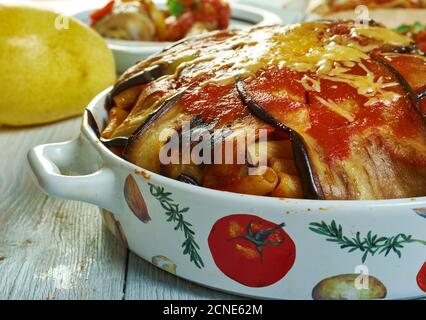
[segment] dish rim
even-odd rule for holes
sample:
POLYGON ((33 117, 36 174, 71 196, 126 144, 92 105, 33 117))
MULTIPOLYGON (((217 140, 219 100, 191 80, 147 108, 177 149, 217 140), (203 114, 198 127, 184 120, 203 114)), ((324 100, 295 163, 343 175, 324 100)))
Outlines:
MULTIPOLYGON (((88 123, 88 118, 86 110, 82 118, 81 132, 85 135, 91 144, 95 147, 102 157, 108 159, 111 163, 116 163, 132 172, 139 173, 143 172, 147 174, 148 179, 153 179, 163 185, 168 185, 180 191, 187 191, 218 199, 235 200, 237 197, 246 201, 253 203, 261 204, 266 206, 271 205, 271 206, 285 203, 291 205, 315 205, 322 204, 325 206, 337 206, 374 207, 399 206, 412 205, 419 202, 419 206, 426 205, 426 196, 396 199, 374 200, 326 200, 304 199, 280 198, 254 195, 250 195, 212 189, 200 186, 191 185, 153 172, 132 163, 122 158, 115 154, 102 143, 88 123)), ((95 116, 96 121, 96 109, 103 108, 103 112, 107 112, 104 107, 104 103, 107 95, 112 88, 112 86, 97 94, 89 104, 86 109, 90 110, 95 116)))

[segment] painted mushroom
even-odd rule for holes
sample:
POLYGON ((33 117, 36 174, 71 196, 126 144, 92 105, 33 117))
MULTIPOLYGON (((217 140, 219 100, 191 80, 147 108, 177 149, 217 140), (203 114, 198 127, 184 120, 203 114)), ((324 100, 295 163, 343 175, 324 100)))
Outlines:
POLYGON ((314 288, 312 292, 312 298, 316 300, 358 300, 381 299, 386 298, 387 290, 383 283, 375 277, 370 275, 354 274, 343 274, 321 280, 314 288))
POLYGON ((165 256, 159 255, 156 256, 152 257, 152 264, 162 269, 163 270, 173 274, 176 274, 176 269, 177 267, 175 263, 165 256))

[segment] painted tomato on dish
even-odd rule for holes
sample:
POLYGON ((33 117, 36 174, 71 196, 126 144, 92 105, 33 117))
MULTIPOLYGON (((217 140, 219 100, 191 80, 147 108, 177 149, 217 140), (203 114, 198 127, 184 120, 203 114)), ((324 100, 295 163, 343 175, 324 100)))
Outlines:
POLYGON ((251 287, 263 287, 271 285, 277 282, 285 276, 292 267, 294 263, 296 255, 296 248, 294 242, 284 230, 284 223, 278 224, 266 220, 254 215, 246 214, 234 214, 219 219, 213 226, 208 239, 209 247, 213 258, 218 268, 226 275, 230 278, 244 285, 251 287))
POLYGON ((418 273, 416 278, 417 282, 418 285, 420 289, 424 292, 426 292, 426 261, 422 266, 418 273))

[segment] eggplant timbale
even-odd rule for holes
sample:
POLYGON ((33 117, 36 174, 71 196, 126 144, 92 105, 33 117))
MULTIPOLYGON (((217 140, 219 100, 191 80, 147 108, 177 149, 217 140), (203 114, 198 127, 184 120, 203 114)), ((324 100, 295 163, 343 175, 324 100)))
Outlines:
MULTIPOLYGON (((426 58, 422 56, 410 39, 373 22, 368 25, 358 25, 351 21, 319 21, 286 26, 257 27, 246 31, 222 31, 187 39, 136 65, 123 74, 110 93, 106 103, 110 113, 109 123, 102 134, 103 138, 128 137, 122 156, 129 161, 148 170, 187 182, 223 190, 259 194, 275 194, 268 191, 254 192, 239 185, 239 181, 247 176, 247 165, 182 165, 169 168, 160 163, 159 151, 170 137, 164 136, 168 129, 180 130, 184 121, 191 121, 194 127, 202 127, 210 130, 226 128, 233 132, 225 139, 235 139, 251 130, 266 129, 271 142, 289 140, 295 167, 293 175, 298 177, 305 198, 318 199, 383 199, 426 196, 426 58)), ((279 184, 281 179, 275 180, 272 173, 267 180, 279 184)), ((284 149, 287 144, 276 144, 284 149)))

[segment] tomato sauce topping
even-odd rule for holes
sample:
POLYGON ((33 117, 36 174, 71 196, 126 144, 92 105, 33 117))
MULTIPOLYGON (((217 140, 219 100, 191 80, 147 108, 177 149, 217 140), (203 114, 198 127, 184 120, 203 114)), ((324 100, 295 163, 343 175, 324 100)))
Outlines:
MULTIPOLYGON (((292 129, 296 124, 287 115, 297 109, 307 108, 309 115, 309 128, 304 132, 298 132, 304 135, 309 135, 319 144, 327 161, 331 162, 335 160, 346 159, 350 154, 350 146, 354 136, 361 134, 366 130, 383 127, 388 136, 400 139, 417 137, 421 136, 422 120, 409 100, 406 92, 386 68, 372 61, 364 61, 364 67, 374 75, 374 82, 382 81, 390 86, 381 88, 377 95, 378 99, 368 106, 369 99, 374 98, 374 95, 360 94, 359 89, 347 83, 335 80, 331 77, 324 79, 312 74, 304 74, 275 67, 260 71, 254 76, 246 81, 251 96, 267 111, 284 124, 292 129), (320 90, 308 90, 301 85, 302 76, 310 76, 313 81, 318 81, 320 90), (397 98, 387 103, 380 99, 381 94, 394 93, 397 98)), ((348 74, 366 76, 366 70, 357 65, 347 72, 348 74)))
MULTIPOLYGON (((370 108, 362 108, 357 112, 353 123, 325 106, 318 100, 314 97, 321 96, 328 96, 325 94, 310 93, 310 100, 312 100, 309 106, 309 114, 311 122, 311 127, 307 132, 323 149, 326 156, 326 160, 331 161, 337 159, 344 159, 350 154, 350 144, 352 136, 368 128, 376 126, 385 123, 382 114, 382 109, 384 106, 379 104, 370 108)), ((354 89, 348 85, 339 83, 331 85, 337 87, 332 91, 348 92, 354 89)), ((341 103, 344 101, 339 98, 332 102, 341 103)))
POLYGON ((219 125, 229 123, 238 118, 247 114, 248 113, 246 108, 241 101, 235 88, 234 84, 224 86, 216 83, 209 83, 202 87, 191 90, 189 90, 182 96, 181 101, 184 107, 184 111, 193 115, 199 115, 206 122, 217 122, 219 125))

